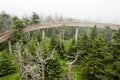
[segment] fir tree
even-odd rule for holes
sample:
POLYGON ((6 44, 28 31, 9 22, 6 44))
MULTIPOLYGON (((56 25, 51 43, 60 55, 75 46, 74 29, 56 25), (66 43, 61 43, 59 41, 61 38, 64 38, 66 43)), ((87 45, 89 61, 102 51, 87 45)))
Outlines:
POLYGON ((23 17, 22 20, 24 25, 26 26, 30 25, 30 19, 26 17, 23 17))
POLYGON ((13 17, 12 21, 14 25, 13 29, 21 30, 21 29, 25 27, 25 26, 22 21, 22 20, 15 16, 16 17, 13 17))
POLYGON ((77 41, 76 43, 75 39, 73 39, 69 49, 68 55, 71 56, 75 56, 77 52, 77 41))
POLYGON ((77 52, 81 53, 78 55, 80 55, 79 62, 80 60, 80 64, 81 62, 85 57, 86 56, 88 55, 90 46, 91 46, 91 42, 87 35, 85 34, 84 34, 81 39, 78 40, 77 45, 77 52))
POLYGON ((106 68, 106 72, 108 77, 112 80, 120 80, 120 29, 117 31, 116 31, 112 38, 112 41, 110 42, 109 51, 110 51, 109 54, 112 55, 112 59, 108 62, 111 62, 109 63, 109 67, 106 68))
POLYGON ((35 24, 39 23, 39 15, 37 13, 33 12, 32 17, 32 22, 30 23, 35 24))
POLYGON ((47 60, 47 63, 45 67, 45 72, 46 80, 57 80, 55 79, 59 80, 60 76, 61 78, 62 68, 60 64, 58 59, 49 59, 51 60, 47 60))
POLYGON ((104 79, 104 74, 105 76, 104 69, 104 65, 105 67, 104 60, 106 55, 107 57, 107 47, 105 45, 103 37, 100 35, 98 37, 93 40, 90 49, 89 47, 89 52, 87 56, 83 57, 86 59, 84 59, 85 63, 83 64, 85 64, 84 68, 84 72, 83 77, 84 78, 87 80, 100 80, 104 79))
POLYGON ((92 40, 96 38, 97 36, 97 29, 96 24, 92 30, 91 34, 91 38, 92 40))
POLYGON ((7 51, 2 51, 4 52, 0 53, 0 77, 5 76, 9 74, 14 73, 16 70, 15 66, 10 60, 8 57, 11 57, 5 52, 7 51))
POLYGON ((65 52, 63 41, 56 37, 53 37, 50 44, 51 44, 51 50, 55 49, 57 51, 61 58, 64 58, 66 53, 65 52))

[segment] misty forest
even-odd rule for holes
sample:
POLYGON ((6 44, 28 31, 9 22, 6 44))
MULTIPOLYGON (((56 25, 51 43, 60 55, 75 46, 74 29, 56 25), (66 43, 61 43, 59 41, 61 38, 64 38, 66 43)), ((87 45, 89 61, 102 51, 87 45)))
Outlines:
POLYGON ((38 13, 33 12, 31 16, 19 17, 14 15, 14 16, 3 11, 3 12, 0 13, 0 41, 0 54, 0 80, 120 80, 120 29, 112 29, 109 25, 107 26, 102 26, 105 28, 100 28, 96 25, 92 26, 68 26, 68 27, 64 25, 57 27, 59 26, 40 28, 42 29, 37 29, 25 32, 23 31, 26 27, 30 27, 31 30, 31 25, 33 25, 35 29, 37 24, 42 25, 42 23, 47 23, 54 24, 58 22, 77 22, 78 20, 71 18, 66 18, 56 14, 57 15, 51 16, 52 15, 46 16, 38 15, 38 13), (6 38, 7 37, 2 35, 10 35, 13 30, 13 33, 11 37, 5 40, 1 40, 6 38))

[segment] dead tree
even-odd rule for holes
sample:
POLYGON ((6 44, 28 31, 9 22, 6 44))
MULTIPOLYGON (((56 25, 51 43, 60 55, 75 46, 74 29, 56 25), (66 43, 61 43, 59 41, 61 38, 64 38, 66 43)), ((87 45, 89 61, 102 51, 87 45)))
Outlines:
POLYGON ((37 43, 36 50, 35 51, 35 55, 34 56, 30 54, 27 44, 26 46, 25 44, 23 50, 22 48, 23 46, 19 43, 16 44, 17 52, 19 54, 17 54, 20 67, 20 80, 24 80, 26 78, 29 80, 45 80, 45 65, 47 60, 52 59, 53 59, 53 55, 55 54, 51 54, 51 56, 47 57, 45 57, 43 52, 40 47, 40 43, 37 43), (24 58, 23 56, 24 54, 24 58))
POLYGON ((71 75, 72 77, 71 72, 72 65, 77 61, 77 60, 79 56, 78 53, 75 57, 71 56, 67 56, 67 58, 74 58, 74 60, 69 62, 67 62, 68 68, 68 80, 72 80, 71 75))

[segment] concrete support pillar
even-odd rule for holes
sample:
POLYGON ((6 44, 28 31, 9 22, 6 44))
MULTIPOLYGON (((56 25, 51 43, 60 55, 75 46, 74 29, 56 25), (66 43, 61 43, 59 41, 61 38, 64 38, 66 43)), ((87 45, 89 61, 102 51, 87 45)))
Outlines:
POLYGON ((43 28, 42 33, 42 40, 44 40, 45 36, 45 30, 43 28))
POLYGON ((11 40, 8 40, 8 41, 9 53, 12 54, 12 51, 11 40))
POLYGON ((76 28, 75 33, 75 39, 77 42, 78 36, 78 28, 76 28))

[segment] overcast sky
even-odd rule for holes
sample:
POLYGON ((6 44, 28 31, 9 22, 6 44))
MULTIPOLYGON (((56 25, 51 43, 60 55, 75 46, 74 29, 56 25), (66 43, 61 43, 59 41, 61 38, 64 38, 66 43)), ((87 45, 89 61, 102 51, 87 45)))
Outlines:
POLYGON ((120 0, 0 0, 0 12, 4 10, 5 11, 8 13, 13 14, 11 15, 16 15, 20 16, 29 15, 33 12, 34 12, 45 15, 54 15, 56 13, 60 14, 66 17, 70 17, 79 19, 84 20, 91 20, 103 22, 107 22, 118 23, 120 24, 120 0))

